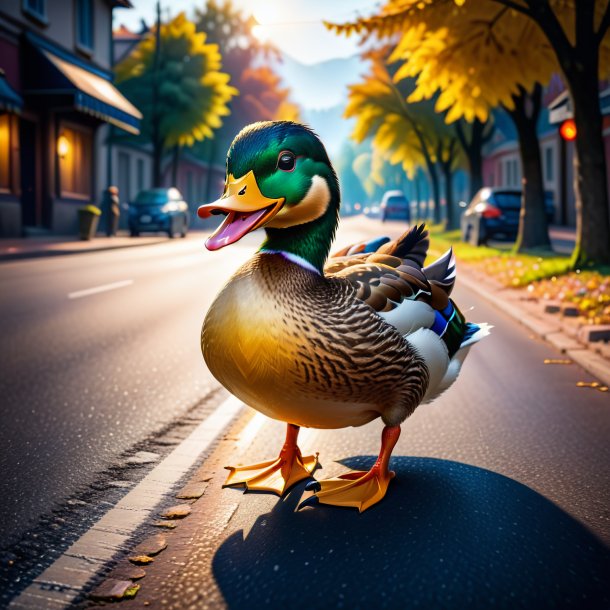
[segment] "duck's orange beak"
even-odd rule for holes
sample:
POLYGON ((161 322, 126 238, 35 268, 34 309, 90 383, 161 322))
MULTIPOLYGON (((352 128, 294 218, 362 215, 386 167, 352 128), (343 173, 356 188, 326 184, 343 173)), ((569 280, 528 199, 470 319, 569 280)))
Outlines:
POLYGON ((225 219, 219 227, 207 240, 205 245, 208 250, 216 250, 235 242, 248 233, 262 226, 277 214, 285 202, 285 198, 271 199, 266 197, 261 193, 252 170, 239 179, 235 179, 232 175, 228 176, 225 191, 221 198, 212 203, 203 205, 198 208, 198 217, 207 218, 214 214, 226 214, 225 219))

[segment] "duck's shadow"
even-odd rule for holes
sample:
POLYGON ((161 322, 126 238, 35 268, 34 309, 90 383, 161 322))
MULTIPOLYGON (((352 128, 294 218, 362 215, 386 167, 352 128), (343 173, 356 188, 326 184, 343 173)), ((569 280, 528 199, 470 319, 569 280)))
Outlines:
MULTIPOLYGON (((259 517, 245 539, 241 530, 225 540, 213 559, 213 572, 229 608, 289 607, 294 608, 610 608, 610 552, 585 527, 535 491, 502 475, 461 463, 427 458, 395 457, 391 464, 397 475, 384 501, 364 513, 321 505, 294 513, 304 485, 299 485, 269 513, 259 517)), ((375 457, 361 457, 344 461, 346 467, 362 469, 372 466, 375 457)))

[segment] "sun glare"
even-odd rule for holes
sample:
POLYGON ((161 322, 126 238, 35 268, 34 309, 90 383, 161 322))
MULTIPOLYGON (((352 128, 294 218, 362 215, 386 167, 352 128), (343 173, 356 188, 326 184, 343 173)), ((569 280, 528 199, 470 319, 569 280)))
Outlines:
POLYGON ((268 28, 263 25, 257 25, 252 28, 252 33, 256 39, 262 43, 268 42, 269 36, 268 28))

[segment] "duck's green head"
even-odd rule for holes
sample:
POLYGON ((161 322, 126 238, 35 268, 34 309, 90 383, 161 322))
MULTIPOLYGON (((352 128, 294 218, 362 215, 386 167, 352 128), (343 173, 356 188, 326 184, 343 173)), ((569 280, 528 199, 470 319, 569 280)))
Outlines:
POLYGON ((339 191, 337 179, 323 144, 313 132, 303 125, 287 121, 255 123, 243 129, 234 140, 227 155, 227 175, 223 195, 217 201, 200 207, 197 214, 204 219, 215 213, 227 215, 221 225, 206 242, 208 250, 216 250, 237 241, 250 232, 261 227, 266 228, 267 238, 261 249, 286 251, 301 256, 321 270, 327 256, 337 223, 339 208, 339 191))

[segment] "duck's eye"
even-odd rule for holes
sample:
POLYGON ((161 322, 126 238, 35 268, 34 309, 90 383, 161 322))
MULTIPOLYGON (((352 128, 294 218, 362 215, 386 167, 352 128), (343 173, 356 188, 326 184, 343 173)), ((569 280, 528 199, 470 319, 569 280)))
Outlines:
POLYGON ((296 157, 293 152, 287 151, 282 151, 278 157, 278 162, 277 166, 279 170, 286 171, 290 171, 294 170, 296 163, 296 157))

